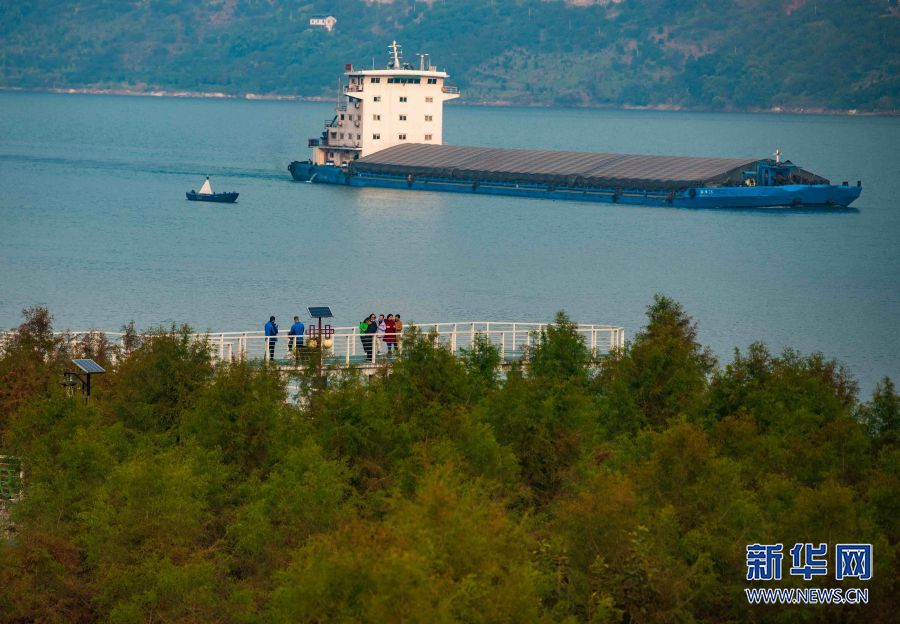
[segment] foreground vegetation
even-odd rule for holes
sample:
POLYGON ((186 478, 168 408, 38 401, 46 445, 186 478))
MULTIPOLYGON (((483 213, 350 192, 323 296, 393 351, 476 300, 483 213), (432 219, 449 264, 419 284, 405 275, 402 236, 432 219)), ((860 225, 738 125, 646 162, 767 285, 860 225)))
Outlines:
POLYGON ((895 0, 490 0, 305 0, 216 0, 200 3, 187 0, 122 1, 20 0, 0 3, 0 86, 27 88, 91 88, 297 95, 335 97, 337 75, 346 63, 384 66, 387 44, 395 38, 405 45, 409 61, 416 63, 414 53, 425 51, 461 85, 467 101, 574 106, 675 106, 708 109, 816 108, 892 112, 900 101, 900 8, 895 0), (333 32, 309 25, 309 20, 331 15, 338 20, 333 32))
MULTIPOLYGON (((841 366, 819 355, 773 354, 757 343, 722 368, 697 342, 695 326, 675 302, 659 296, 648 309, 648 324, 623 351, 596 369, 564 314, 538 341, 525 368, 498 377, 498 354, 483 342, 460 359, 410 330, 397 365, 370 380, 332 373, 324 390, 302 377, 298 401, 289 401, 288 385, 273 368, 244 362, 212 368, 206 346, 189 342, 187 328, 141 337, 129 333, 127 357, 113 367, 108 344, 98 338, 76 348, 111 368, 96 384, 91 405, 65 397, 58 383, 71 353, 52 335, 47 310, 33 309, 0 359, 0 452, 20 457, 26 468, 25 497, 11 506, 15 529, 0 545, 0 620, 7 622, 398 622, 700 622, 889 621, 898 608, 898 547, 900 535, 900 405, 892 383, 885 378, 868 402, 857 402, 855 382, 841 366), (774 608, 746 605, 745 545, 755 542, 873 543, 875 563, 869 605, 774 608)), ((808 582, 786 575, 780 586, 836 586, 833 575, 808 582)))

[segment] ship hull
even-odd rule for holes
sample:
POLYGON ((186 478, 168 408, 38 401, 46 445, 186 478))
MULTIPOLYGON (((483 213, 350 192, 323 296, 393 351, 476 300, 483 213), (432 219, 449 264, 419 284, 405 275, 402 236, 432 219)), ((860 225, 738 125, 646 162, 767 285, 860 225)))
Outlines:
POLYGON ((846 208, 861 195, 861 186, 823 184, 813 185, 798 184, 775 186, 727 187, 698 187, 671 192, 637 189, 587 188, 493 182, 487 183, 461 179, 417 178, 350 171, 346 168, 295 161, 288 168, 295 181, 350 186, 508 196, 650 206, 669 206, 687 208, 785 208, 818 207, 846 208))
POLYGON ((235 192, 231 192, 211 194, 202 194, 194 192, 186 192, 186 198, 191 201, 199 201, 219 203, 235 203, 240 193, 235 192))

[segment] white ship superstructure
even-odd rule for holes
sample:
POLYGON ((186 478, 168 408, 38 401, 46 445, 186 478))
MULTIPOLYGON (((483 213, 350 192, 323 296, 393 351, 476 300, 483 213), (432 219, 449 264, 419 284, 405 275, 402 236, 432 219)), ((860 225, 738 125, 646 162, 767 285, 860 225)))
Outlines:
POLYGON ((334 118, 327 122, 321 138, 310 139, 309 143, 313 150, 313 164, 343 166, 355 160, 387 148, 406 143, 442 144, 442 115, 444 102, 459 97, 458 89, 445 83, 449 75, 432 65, 427 54, 419 54, 418 70, 403 61, 400 47, 395 40, 389 47, 390 54, 386 69, 357 70, 350 65, 344 66, 347 83, 343 85, 334 118))

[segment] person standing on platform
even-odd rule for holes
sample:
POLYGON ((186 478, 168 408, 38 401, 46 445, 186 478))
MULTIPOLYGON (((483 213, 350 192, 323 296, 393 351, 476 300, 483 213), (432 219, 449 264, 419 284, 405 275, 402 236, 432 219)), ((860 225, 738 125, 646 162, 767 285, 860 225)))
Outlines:
POLYGON ((290 327, 288 335, 293 336, 297 338, 289 338, 288 347, 289 351, 294 351, 294 349, 298 350, 304 346, 304 337, 305 327, 304 323, 300 321, 299 316, 295 316, 293 325, 290 327))
POLYGON ((270 361, 274 360, 275 344, 277 341, 278 327, 276 323, 276 317, 271 315, 269 320, 265 325, 265 335, 268 348, 269 358, 270 361))
POLYGON ((401 343, 402 334, 403 328, 403 324, 401 318, 399 314, 397 314, 394 319, 395 333, 396 333, 395 348, 399 351, 401 343))
POLYGON ((374 361, 376 353, 374 348, 375 346, 374 342, 376 338, 377 327, 378 328, 375 314, 374 313, 369 316, 366 333, 369 347, 368 353, 370 361, 374 361))
POLYGON ((359 324, 359 333, 365 355, 367 360, 371 360, 371 338, 368 334, 369 317, 365 317, 359 324))
POLYGON ((380 355, 382 351, 381 346, 384 341, 384 339, 386 332, 386 327, 384 314, 380 314, 377 321, 376 338, 375 342, 376 344, 376 354, 380 355))
POLYGON ((388 314, 385 320, 385 328, 384 343, 385 343, 388 355, 392 354, 396 342, 394 314, 388 314))

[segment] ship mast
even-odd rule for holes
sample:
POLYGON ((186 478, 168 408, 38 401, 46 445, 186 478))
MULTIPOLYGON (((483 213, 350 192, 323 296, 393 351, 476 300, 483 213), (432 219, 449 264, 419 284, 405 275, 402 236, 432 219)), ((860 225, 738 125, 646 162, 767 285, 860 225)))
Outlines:
POLYGON ((400 47, 394 39, 389 47, 391 54, 391 59, 389 67, 393 69, 401 69, 400 56, 401 56, 400 47))

